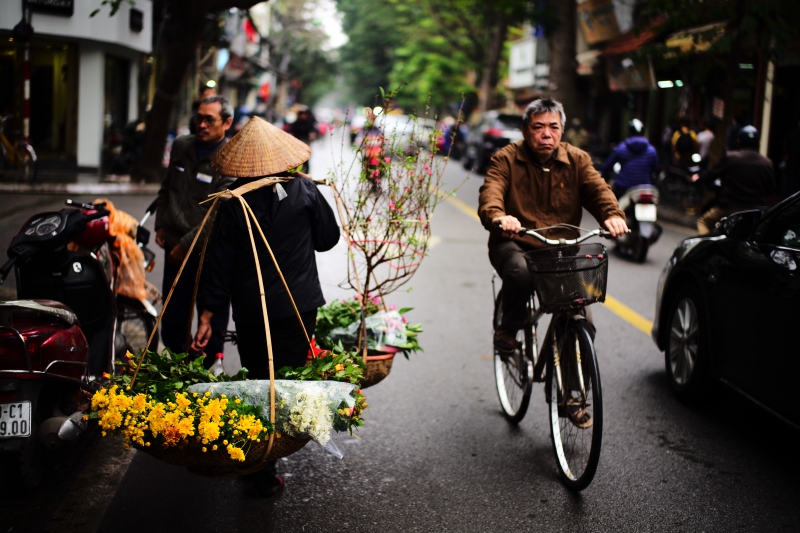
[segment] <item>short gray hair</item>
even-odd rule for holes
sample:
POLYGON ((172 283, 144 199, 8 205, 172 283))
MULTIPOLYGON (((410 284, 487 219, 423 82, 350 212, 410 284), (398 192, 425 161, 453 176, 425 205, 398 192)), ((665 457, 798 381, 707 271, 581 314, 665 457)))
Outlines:
POLYGON ((234 112, 232 104, 225 98, 222 96, 216 95, 203 99, 200 103, 200 105, 218 103, 221 105, 221 110, 220 114, 223 122, 225 122, 228 118, 233 116, 234 112))
POLYGON ((531 116, 550 112, 559 114, 562 128, 565 126, 566 118, 563 106, 561 103, 549 97, 542 97, 534 100, 528 105, 523 114, 523 124, 527 127, 529 124, 531 116))

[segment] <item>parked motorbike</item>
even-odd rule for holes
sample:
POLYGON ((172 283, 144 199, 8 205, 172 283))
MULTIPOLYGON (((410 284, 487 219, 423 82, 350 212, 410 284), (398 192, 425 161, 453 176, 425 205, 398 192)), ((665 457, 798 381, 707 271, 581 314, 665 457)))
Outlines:
MULTIPOLYGON (((81 417, 87 401, 84 391, 93 391, 103 373, 114 373, 114 361, 126 352, 142 349, 157 319, 154 303, 161 295, 153 286, 147 289, 148 297, 140 301, 116 294, 120 269, 120 254, 109 231, 109 211, 104 204, 82 204, 67 200, 67 208, 36 214, 27 220, 8 248, 8 260, 0 269, 0 284, 15 269, 18 300, 0 302, 0 460, 4 469, 30 490, 41 480, 46 452, 78 440, 86 427, 81 417)), ((150 235, 143 225, 155 208, 154 201, 136 230, 135 242, 144 252, 145 270, 152 270, 155 254, 146 248, 150 235)))
POLYGON ((659 194, 658 189, 651 185, 642 185, 629 188, 619 200, 620 209, 625 212, 627 222, 630 232, 618 238, 615 243, 617 253, 624 257, 640 263, 645 261, 650 246, 658 240, 662 233, 663 229, 657 222, 657 205, 659 201, 659 194))

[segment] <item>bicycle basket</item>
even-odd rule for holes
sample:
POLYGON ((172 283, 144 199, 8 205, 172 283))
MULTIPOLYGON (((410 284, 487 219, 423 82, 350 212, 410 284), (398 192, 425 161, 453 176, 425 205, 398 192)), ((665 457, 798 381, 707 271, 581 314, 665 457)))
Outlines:
POLYGON ((532 278, 533 284, 543 310, 549 312, 571 307, 581 306, 605 301, 608 265, 606 247, 600 243, 589 243, 585 244, 550 247, 528 252, 524 255, 532 278))

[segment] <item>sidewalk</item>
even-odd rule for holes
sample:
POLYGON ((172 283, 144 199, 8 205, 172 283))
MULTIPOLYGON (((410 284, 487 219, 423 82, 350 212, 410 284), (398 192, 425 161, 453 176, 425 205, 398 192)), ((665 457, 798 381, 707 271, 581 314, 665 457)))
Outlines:
POLYGON ((130 195, 156 195, 160 187, 159 183, 130 183, 130 176, 104 175, 97 172, 93 173, 65 170, 40 170, 33 183, 17 183, 6 181, 0 181, 0 193, 23 194, 67 194, 76 195, 80 194, 97 195, 125 194, 130 195))

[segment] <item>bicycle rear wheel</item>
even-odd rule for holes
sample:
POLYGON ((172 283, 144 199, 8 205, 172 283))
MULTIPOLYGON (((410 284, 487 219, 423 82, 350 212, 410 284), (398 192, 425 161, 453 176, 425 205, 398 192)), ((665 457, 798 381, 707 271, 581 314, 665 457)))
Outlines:
MULTIPOLYGON (((494 371, 497 391, 503 413, 508 421, 516 424, 524 418, 529 405, 532 385, 533 371, 533 366, 529 356, 532 339, 532 326, 528 323, 517 335, 518 348, 511 354, 504 354, 494 349, 494 371)), ((495 302, 494 323, 495 329, 502 321, 502 289, 495 302)))
POLYGON ((564 332, 560 334, 556 343, 557 349, 552 351, 547 382, 547 399, 550 405, 551 440, 562 480, 569 489, 577 491, 585 489, 593 480, 599 460, 602 436, 603 417, 601 385, 594 346, 586 325, 583 320, 570 320, 564 332))

